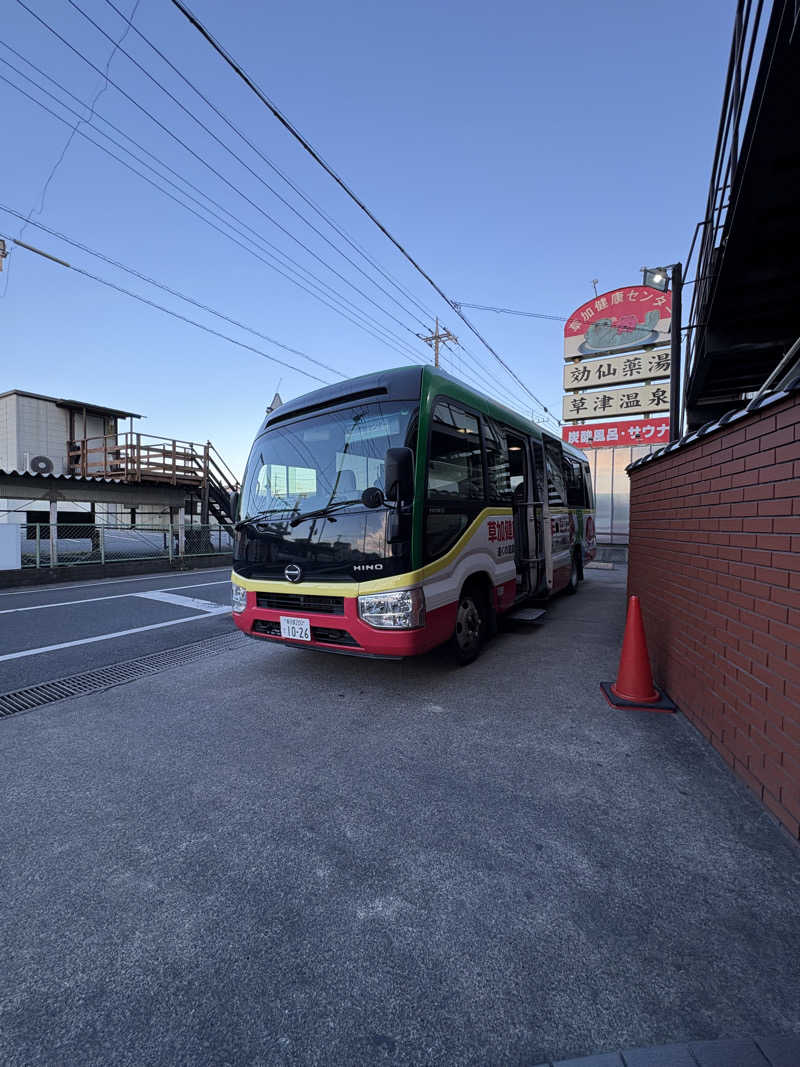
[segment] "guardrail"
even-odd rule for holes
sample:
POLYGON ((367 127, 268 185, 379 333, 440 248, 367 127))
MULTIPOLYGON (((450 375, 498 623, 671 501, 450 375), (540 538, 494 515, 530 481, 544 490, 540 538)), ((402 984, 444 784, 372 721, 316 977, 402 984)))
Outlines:
POLYGON ((169 560, 232 552, 232 538, 229 531, 218 525, 160 525, 58 524, 51 529, 50 524, 35 523, 20 525, 22 568, 35 568, 154 559, 169 560))

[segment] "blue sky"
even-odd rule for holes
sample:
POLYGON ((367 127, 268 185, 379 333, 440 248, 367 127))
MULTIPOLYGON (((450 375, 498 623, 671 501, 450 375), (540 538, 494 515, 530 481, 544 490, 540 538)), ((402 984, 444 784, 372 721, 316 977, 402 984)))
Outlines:
MULTIPOLYGON (((734 1, 561 5, 502 0, 422 3, 310 2, 282 5, 192 0, 190 7, 445 290, 455 300, 565 315, 591 295, 593 277, 601 291, 640 281, 639 267, 683 258, 704 207, 733 20, 734 1)), ((236 471, 241 470, 254 432, 278 384, 285 399, 318 387, 314 380, 210 336, 19 249, 6 259, 0 287, 4 355, 0 389, 19 388, 144 412, 143 432, 214 442, 236 471)), ((39 221, 349 375, 411 362, 326 307, 76 135, 22 239, 331 381, 335 376, 129 277, 35 228, 39 221)), ((348 264, 117 51, 109 73, 145 110, 144 114, 109 85, 94 109, 253 229, 412 344, 421 359, 429 351, 412 335, 423 328, 348 264), (402 320, 395 323, 329 270, 327 263, 402 320), (263 210, 326 262, 315 260, 262 215, 263 210), (197 160, 147 117, 153 115, 194 150, 197 160), (205 168, 201 159, 226 176, 234 190, 205 168)), ((139 0, 134 23, 274 162, 414 296, 468 344, 500 399, 523 395, 447 307, 211 51, 168 0, 139 0)), ((71 130, 0 81, 5 148, 0 203, 26 215, 40 204, 43 186, 71 130)), ((559 412, 562 368, 560 323, 475 312, 472 320, 538 397, 559 412)), ((3 40, 86 102, 104 83, 14 0, 6 0, 3 40)), ((122 45, 268 181, 308 215, 308 208, 130 31, 122 45)), ((26 4, 104 71, 113 46, 66 0, 25 0, 26 4)), ((74 0, 116 40, 125 26, 105 0, 74 0)), ((417 310, 317 218, 314 222, 411 310, 417 310)), ((18 237, 22 223, 0 209, 0 234, 18 237)), ((46 98, 0 62, 0 75, 46 98)), ((43 81, 4 47, 0 57, 43 81)), ((113 0, 128 15, 134 0, 113 0)))

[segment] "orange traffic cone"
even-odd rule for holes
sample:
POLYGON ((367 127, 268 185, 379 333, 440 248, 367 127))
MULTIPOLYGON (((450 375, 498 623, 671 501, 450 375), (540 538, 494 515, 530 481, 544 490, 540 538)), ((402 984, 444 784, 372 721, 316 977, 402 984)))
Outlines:
POLYGON ((654 685, 650 668, 644 629, 638 596, 630 596, 618 677, 615 683, 601 683, 601 687, 610 705, 619 709, 633 709, 671 712, 676 710, 675 705, 661 692, 654 685))

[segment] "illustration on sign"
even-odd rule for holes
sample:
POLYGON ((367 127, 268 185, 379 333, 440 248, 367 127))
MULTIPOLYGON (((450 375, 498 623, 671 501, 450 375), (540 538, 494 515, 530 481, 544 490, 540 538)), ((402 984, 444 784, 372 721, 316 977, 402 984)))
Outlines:
POLYGON ((592 392, 563 397, 563 420, 582 420, 592 417, 605 417, 642 414, 669 410, 670 387, 668 383, 592 392))
POLYGON ((583 355, 597 355, 642 347, 649 344, 664 343, 669 339, 671 316, 671 293, 644 286, 628 286, 598 296, 579 307, 567 321, 564 333, 564 355, 567 359, 583 355))
POLYGON ((584 361, 564 365, 564 391, 584 389, 628 382, 637 382, 670 376, 670 349, 659 349, 641 353, 611 357, 607 359, 584 361))
POLYGON ((654 444, 652 445, 666 444, 669 440, 669 421, 666 417, 623 422, 607 423, 566 428, 562 430, 563 441, 582 449, 589 447, 611 447, 627 445, 654 444))

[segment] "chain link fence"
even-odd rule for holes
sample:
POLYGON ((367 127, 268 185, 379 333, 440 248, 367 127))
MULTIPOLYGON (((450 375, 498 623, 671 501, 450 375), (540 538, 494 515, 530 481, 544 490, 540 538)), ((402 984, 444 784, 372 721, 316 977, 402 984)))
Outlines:
POLYGON ((35 568, 93 563, 98 564, 134 560, 171 559, 232 552, 232 534, 223 527, 215 525, 130 526, 97 524, 59 524, 52 529, 55 536, 51 537, 51 524, 22 524, 20 529, 22 566, 35 568))

